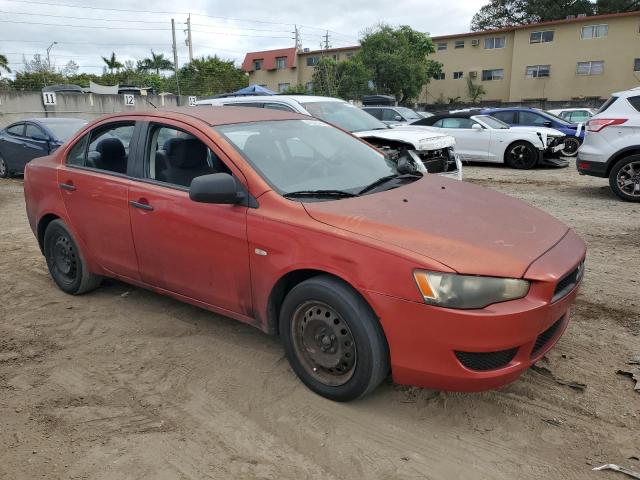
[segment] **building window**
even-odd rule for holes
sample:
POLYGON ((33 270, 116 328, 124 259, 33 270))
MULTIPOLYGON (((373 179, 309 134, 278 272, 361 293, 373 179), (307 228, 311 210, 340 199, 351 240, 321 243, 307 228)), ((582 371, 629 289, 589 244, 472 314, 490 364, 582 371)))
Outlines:
POLYGON ((598 25, 586 26, 582 27, 581 34, 581 38, 584 39, 601 38, 607 36, 608 32, 608 24, 598 25))
POLYGON ((485 38, 485 49, 500 49, 505 48, 506 43, 506 39, 505 35, 500 37, 491 37, 485 38))
POLYGON ((444 72, 437 73, 434 77, 435 80, 445 80, 446 75, 445 74, 444 72))
POLYGON ((339 54, 333 54, 332 57, 334 61, 338 61, 339 59, 339 54))
POLYGON ((309 66, 315 66, 318 62, 320 58, 321 57, 315 56, 311 56, 313 57, 307 57, 306 60, 306 65, 309 66))
POLYGON ((290 83, 279 83, 278 86, 278 92, 281 93, 286 92, 290 87, 290 83))
POLYGON ((308 92, 312 92, 313 90, 313 82, 308 82, 305 84, 305 88, 308 92))
POLYGON ((455 49, 463 49, 465 46, 465 41, 463 40, 457 40, 459 41, 455 41, 454 46, 455 49))
POLYGON ((504 69, 494 69, 490 70, 483 70, 482 73, 482 80, 484 81, 501 80, 504 78, 504 69))
POLYGON ((599 75, 603 74, 604 70, 604 61, 590 61, 586 62, 577 62, 577 75, 588 76, 595 75, 599 75))
POLYGON ((447 46, 448 46, 447 42, 439 42, 441 43, 437 43, 437 51, 440 51, 447 50, 447 46))
POLYGON ((262 59, 256 59, 258 60, 254 60, 253 64, 254 66, 254 70, 257 71, 261 70, 262 69, 263 61, 262 59))
POLYGON ((640 72, 640 58, 638 58, 634 60, 634 72, 640 72))
POLYGON ((286 67, 286 62, 287 58, 286 56, 284 57, 276 57, 276 69, 280 70, 281 69, 285 69, 286 67))
POLYGON ((350 52, 346 53, 347 60, 348 59, 352 58, 354 54, 352 53, 354 52, 350 52))
POLYGON ((463 72, 461 71, 456 71, 458 72, 453 72, 453 79, 462 79, 463 77, 463 72))
POLYGON ((549 77, 550 75, 550 65, 535 65, 531 66, 527 66, 526 71, 526 77, 530 78, 549 77))
POLYGON ((546 31, 539 31, 530 33, 530 44, 542 43, 546 43, 553 42, 554 38, 554 31, 550 30, 546 31))

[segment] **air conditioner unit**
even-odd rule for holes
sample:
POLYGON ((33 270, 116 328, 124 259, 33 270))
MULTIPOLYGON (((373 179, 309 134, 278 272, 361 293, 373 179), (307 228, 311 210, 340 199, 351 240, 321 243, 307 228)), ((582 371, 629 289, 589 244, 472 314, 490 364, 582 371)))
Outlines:
POLYGON ((581 13, 577 15, 577 18, 583 18, 587 17, 587 14, 585 13, 581 13))
POLYGON ((480 40, 478 39, 475 39, 471 40, 471 46, 476 47, 478 47, 480 44, 480 40))
POLYGON ((307 47, 303 49, 304 54, 305 53, 307 53, 311 50, 307 47))
POLYGON ((568 15, 566 16, 566 20, 571 20, 576 18, 576 15, 575 15, 571 14, 573 15, 568 15))
POLYGON ((477 71, 476 71, 470 71, 469 74, 469 78, 475 79, 476 77, 477 79, 478 73, 477 71))

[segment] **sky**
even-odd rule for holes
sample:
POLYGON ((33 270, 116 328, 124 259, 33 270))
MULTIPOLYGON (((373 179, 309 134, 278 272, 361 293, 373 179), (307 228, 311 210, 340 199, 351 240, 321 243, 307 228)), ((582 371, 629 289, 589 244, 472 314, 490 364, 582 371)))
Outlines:
POLYGON ((76 61, 82 72, 100 74, 104 65, 102 58, 115 52, 119 61, 136 60, 150 56, 151 49, 172 59, 171 38, 171 19, 175 18, 179 65, 188 61, 185 30, 187 17, 191 13, 193 56, 215 55, 241 63, 247 51, 294 47, 293 32, 297 23, 304 48, 319 49, 328 29, 330 46, 337 47, 355 45, 364 30, 381 22, 397 25, 406 25, 434 36, 468 31, 472 16, 487 0, 459 0, 444 2, 436 0, 351 0, 347 2, 335 0, 312 1, 308 0, 255 0, 221 1, 189 0, 182 2, 163 0, 148 2, 121 0, 97 0, 81 3, 77 0, 0 0, 0 53, 7 56, 13 71, 23 69, 23 53, 29 60, 36 52, 46 56, 47 47, 56 42, 50 50, 51 61, 61 68, 70 60, 76 61))

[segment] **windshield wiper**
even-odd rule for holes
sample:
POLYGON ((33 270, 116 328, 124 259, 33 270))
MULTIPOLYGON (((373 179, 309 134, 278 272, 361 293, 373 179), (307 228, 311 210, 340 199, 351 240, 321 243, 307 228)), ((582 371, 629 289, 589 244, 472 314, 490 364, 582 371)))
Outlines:
POLYGON ((420 174, 395 174, 382 177, 368 185, 358 192, 359 195, 361 195, 368 192, 393 180, 399 179, 412 178, 420 178, 423 176, 420 174))
POLYGON ((341 190, 303 190, 299 191, 288 192, 283 194, 284 197, 294 197, 292 198, 301 197, 318 197, 341 198, 345 198, 356 197, 360 195, 358 194, 341 190))

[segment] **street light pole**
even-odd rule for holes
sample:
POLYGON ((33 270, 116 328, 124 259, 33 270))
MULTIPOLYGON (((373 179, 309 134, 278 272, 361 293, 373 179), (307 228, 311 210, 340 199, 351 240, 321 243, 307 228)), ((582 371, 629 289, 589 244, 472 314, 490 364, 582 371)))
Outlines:
POLYGON ((53 42, 52 42, 46 50, 47 54, 47 67, 50 68, 51 68, 50 54, 51 49, 59 42, 55 41, 53 42))

